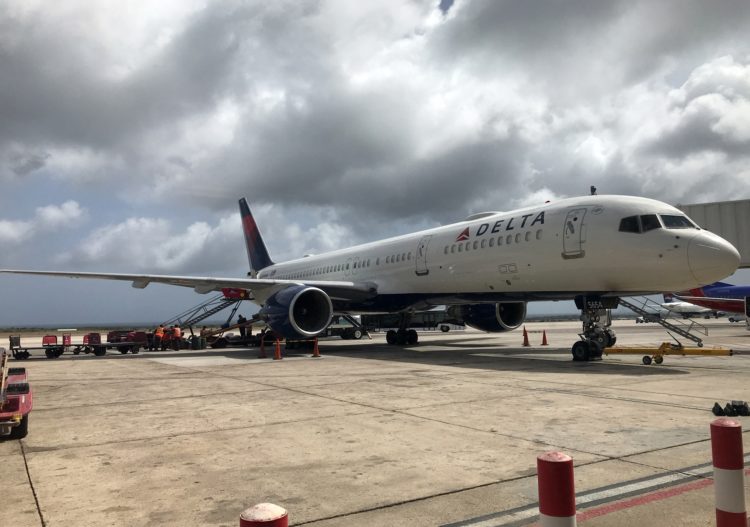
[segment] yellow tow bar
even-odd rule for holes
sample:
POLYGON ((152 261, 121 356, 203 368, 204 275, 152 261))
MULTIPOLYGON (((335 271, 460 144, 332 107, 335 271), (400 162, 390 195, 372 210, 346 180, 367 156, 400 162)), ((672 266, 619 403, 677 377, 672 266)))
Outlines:
POLYGON ((659 347, 655 349, 651 347, 613 347, 604 349, 604 354, 644 354, 642 361, 644 365, 649 365, 653 362, 656 364, 662 364, 664 360, 664 355, 680 355, 684 356, 691 355, 714 356, 733 356, 733 350, 719 347, 708 348, 702 347, 685 347, 680 344, 675 344, 668 342, 663 342, 659 347))

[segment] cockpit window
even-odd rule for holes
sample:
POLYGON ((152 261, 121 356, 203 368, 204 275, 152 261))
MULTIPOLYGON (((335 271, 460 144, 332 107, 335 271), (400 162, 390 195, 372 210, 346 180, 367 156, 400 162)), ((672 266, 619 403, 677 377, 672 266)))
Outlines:
POLYGON ((622 232, 640 233, 640 228, 637 216, 631 216, 622 219, 620 223, 619 231, 622 232))
POLYGON ((658 218, 654 213, 649 215, 644 215, 640 216, 641 220, 642 228, 643 232, 655 229, 662 228, 658 218))
POLYGON ((680 229, 697 228, 697 226, 689 219, 685 216, 679 215, 660 215, 661 219, 664 224, 665 228, 670 229, 680 229))

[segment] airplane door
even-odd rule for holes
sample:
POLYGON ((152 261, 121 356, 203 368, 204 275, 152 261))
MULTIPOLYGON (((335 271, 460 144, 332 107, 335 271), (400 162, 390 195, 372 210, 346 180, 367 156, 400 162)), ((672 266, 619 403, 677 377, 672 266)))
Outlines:
POLYGON ((427 251, 430 240, 432 236, 428 235, 421 238, 418 244, 416 252, 416 275, 421 276, 429 274, 429 269, 427 267, 427 251))
POLYGON ((585 227, 584 220, 587 210, 586 208, 579 208, 568 211, 563 227, 563 248, 562 257, 565 259, 581 258, 585 256, 584 244, 586 240, 585 235, 585 227))

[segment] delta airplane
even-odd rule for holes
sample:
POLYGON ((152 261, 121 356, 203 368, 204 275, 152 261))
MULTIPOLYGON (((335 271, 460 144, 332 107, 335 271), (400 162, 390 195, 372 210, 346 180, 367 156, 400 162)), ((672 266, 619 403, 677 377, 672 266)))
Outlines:
POLYGON ((683 292, 675 293, 674 296, 682 301, 687 302, 713 310, 718 310, 728 312, 746 314, 746 308, 745 299, 750 297, 750 286, 739 286, 721 282, 717 282, 698 288, 694 288, 683 292))
POLYGON ((620 296, 655 294, 699 287, 732 274, 739 266, 740 254, 729 242, 699 227, 681 211, 665 203, 640 197, 594 195, 565 199, 509 212, 477 213, 457 223, 281 263, 273 263, 244 198, 239 202, 251 270, 248 278, 226 278, 78 272, 5 270, 1 272, 131 281, 137 289, 155 282, 192 288, 200 294, 231 287, 250 290, 254 301, 261 306, 258 316, 276 333, 286 338, 311 338, 327 328, 333 314, 402 313, 400 330, 387 333, 388 344, 416 344, 417 332, 407 329, 410 313, 448 304, 471 327, 492 333, 517 329, 525 319, 527 301, 574 299, 582 312, 583 332, 571 349, 575 361, 601 357, 604 348, 613 345, 616 339, 605 310, 616 307, 620 296))

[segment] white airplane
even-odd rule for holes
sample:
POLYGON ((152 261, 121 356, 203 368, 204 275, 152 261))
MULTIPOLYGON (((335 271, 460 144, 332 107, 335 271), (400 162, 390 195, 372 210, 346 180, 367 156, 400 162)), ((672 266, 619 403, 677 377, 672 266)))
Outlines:
POLYGON ((614 344, 616 338, 605 315, 608 308, 616 307, 620 296, 652 294, 684 290, 711 283, 732 274, 739 265, 740 254, 729 242, 699 227, 681 211, 663 202, 637 197, 596 195, 566 199, 509 212, 480 212, 458 223, 281 263, 273 263, 244 199, 239 201, 251 270, 248 278, 231 278, 20 270, 4 270, 0 272, 131 281, 134 288, 142 288, 153 282, 190 287, 200 294, 227 288, 247 288, 261 308, 258 314, 276 333, 288 338, 311 338, 327 328, 333 314, 403 313, 401 328, 386 335, 389 344, 416 344, 417 332, 408 329, 409 313, 447 304, 471 327, 490 332, 514 330, 525 320, 527 301, 573 299, 582 311, 583 331, 571 350, 575 361, 601 357, 603 349, 614 344))
POLYGON ((676 300, 672 294, 664 294, 664 298, 665 302, 660 304, 662 308, 670 312, 681 315, 684 318, 688 318, 695 315, 701 315, 699 316, 717 314, 717 311, 706 307, 702 307, 692 303, 680 300, 676 300))

